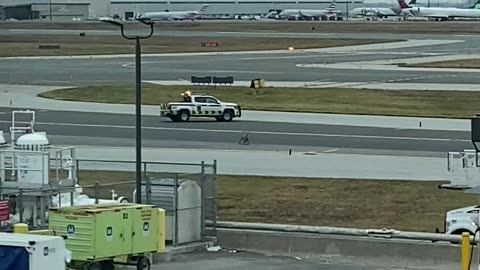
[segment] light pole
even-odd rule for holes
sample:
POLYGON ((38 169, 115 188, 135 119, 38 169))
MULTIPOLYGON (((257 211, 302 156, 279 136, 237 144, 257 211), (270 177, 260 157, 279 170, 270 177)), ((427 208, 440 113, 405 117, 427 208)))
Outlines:
POLYGON ((120 27, 122 36, 128 40, 135 40, 135 52, 136 74, 136 96, 135 100, 136 112, 136 197, 135 199, 136 203, 141 203, 142 165, 142 159, 141 128, 141 49, 140 40, 149 38, 153 35, 154 29, 154 23, 149 19, 136 19, 144 24, 151 26, 150 27, 150 34, 142 36, 138 35, 129 36, 125 34, 124 29, 124 25, 112 19, 108 20, 101 20, 103 21, 120 27))

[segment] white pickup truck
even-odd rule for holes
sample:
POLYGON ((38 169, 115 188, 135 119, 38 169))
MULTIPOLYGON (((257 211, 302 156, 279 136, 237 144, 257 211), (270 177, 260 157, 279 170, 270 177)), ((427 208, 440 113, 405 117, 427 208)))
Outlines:
POLYGON ((445 234, 461 234, 464 232, 468 232, 472 235, 475 233, 478 223, 480 206, 476 205, 462 208, 454 209, 447 212, 445 218, 445 234))
POLYGON ((232 119, 241 117, 241 109, 239 105, 234 103, 227 103, 221 101, 215 97, 207 95, 193 95, 188 91, 182 94, 184 100, 180 102, 171 102, 160 105, 160 116, 169 118, 175 122, 185 122, 189 121, 190 117, 212 117, 219 121, 231 121, 232 119))

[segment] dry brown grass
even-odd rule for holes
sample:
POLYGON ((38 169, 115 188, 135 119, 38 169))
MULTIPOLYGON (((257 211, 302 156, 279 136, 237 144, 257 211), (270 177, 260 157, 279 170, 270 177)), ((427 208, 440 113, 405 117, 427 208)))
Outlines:
MULTIPOLYGON (((393 41, 387 40, 337 39, 313 39, 309 38, 301 39, 275 38, 246 38, 224 37, 217 38, 191 37, 154 37, 142 42, 142 53, 199 52, 243 51, 248 50, 270 50, 279 49, 286 50, 291 46, 299 49, 333 47, 388 42, 393 41), (218 42, 219 47, 203 47, 202 42, 218 42)), ((134 43, 124 39, 120 36, 88 36, 84 37, 76 36, 62 36, 36 35, 34 36, 2 36, 0 40, 0 57, 17 56, 60 55, 75 55, 116 54, 125 54, 134 52, 134 43), (60 49, 39 49, 39 45, 60 45, 60 49)))
POLYGON ((405 67, 416 67, 437 68, 471 68, 476 69, 480 68, 480 59, 468 59, 464 60, 460 60, 444 61, 425 63, 409 64, 405 64, 401 66, 405 67))
MULTIPOLYGON (((225 21, 219 22, 197 21, 191 22, 188 21, 184 22, 164 22, 156 24, 156 31, 214 31, 257 32, 261 31, 276 32, 311 33, 402 33, 448 34, 447 33, 463 34, 480 33, 480 23, 474 21, 468 22, 439 22, 417 21, 386 22, 344 21, 337 22, 331 21, 304 22, 284 21, 267 22, 251 21, 225 21)), ((0 29, 57 29, 80 30, 118 30, 118 28, 104 23, 69 23, 9 22, 0 22, 0 29)), ((145 28, 145 26, 138 23, 129 23, 127 27, 134 28, 145 28)))
MULTIPOLYGON (((255 90, 245 87, 220 87, 196 86, 168 86, 146 85, 142 88, 143 104, 156 105, 171 101, 176 101, 180 99, 180 93, 190 89, 195 93, 202 93, 214 95, 221 100, 238 103, 243 109, 275 111, 353 114, 433 117, 462 118, 468 118, 478 113, 477 106, 480 102, 480 92, 466 91, 417 91, 346 89, 331 88, 317 89, 293 88, 263 88, 257 94, 255 90)), ((132 104, 134 100, 134 87, 118 86, 98 86, 56 90, 40 94, 41 97, 63 100, 110 103, 122 103, 132 104)))
POLYGON ((219 176, 220 215, 222 220, 236 221, 277 223, 364 228, 391 228, 406 230, 434 232, 436 228, 443 228, 444 213, 452 209, 477 203, 478 197, 473 195, 467 195, 461 192, 441 190, 437 188, 438 182, 384 181, 368 180, 305 179, 262 177, 248 177, 244 176, 232 177, 219 176))
MULTIPOLYGON (((373 180, 323 179, 316 179, 240 176, 217 176, 217 185, 220 220, 227 221, 255 222, 363 228, 392 228, 402 230, 434 232, 436 228, 443 229, 443 221, 445 212, 452 209, 478 203, 478 197, 474 195, 468 195, 458 191, 439 190, 437 187, 440 182, 387 181, 373 180)), ((80 176, 80 182, 81 186, 92 185, 97 181, 101 184, 110 183, 116 183, 112 186, 100 188, 101 198, 110 198, 109 190, 113 189, 121 195, 127 195, 130 199, 135 183, 123 184, 117 184, 124 181, 132 181, 135 177, 134 173, 114 172, 103 172, 81 171, 80 176)), ((94 188, 85 188, 86 193, 93 196, 94 188)))

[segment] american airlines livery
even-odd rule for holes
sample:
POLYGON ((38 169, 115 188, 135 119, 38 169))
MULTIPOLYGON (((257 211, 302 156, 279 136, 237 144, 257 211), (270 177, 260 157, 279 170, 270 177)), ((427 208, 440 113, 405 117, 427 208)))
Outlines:
POLYGON ((336 0, 332 0, 331 4, 330 5, 327 9, 322 10, 310 9, 286 9, 282 11, 279 15, 280 18, 290 17, 301 18, 312 18, 325 16, 328 17, 333 17, 337 15, 336 4, 336 0))
POLYGON ((380 17, 378 18, 394 17, 399 16, 401 12, 401 10, 396 11, 396 10, 390 8, 378 7, 358 7, 353 9, 348 13, 353 17, 380 17))
POLYGON ((403 0, 397 0, 403 12, 410 16, 432 18, 438 20, 447 20, 457 18, 480 18, 480 10, 476 9, 446 8, 434 7, 411 7, 403 0))
POLYGON ((148 19, 152 21, 173 20, 193 20, 199 15, 201 15, 205 13, 209 6, 208 4, 204 4, 198 11, 175 11, 153 12, 148 12, 141 14, 137 15, 137 19, 148 19))

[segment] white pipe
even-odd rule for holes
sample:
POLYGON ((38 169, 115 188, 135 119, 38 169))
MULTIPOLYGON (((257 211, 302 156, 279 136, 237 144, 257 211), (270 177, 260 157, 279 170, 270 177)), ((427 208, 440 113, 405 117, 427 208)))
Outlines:
MULTIPOLYGON (((274 224, 256 223, 234 222, 216 222, 217 229, 218 228, 242 229, 276 231, 283 232, 294 232, 303 233, 324 234, 341 235, 352 236, 360 236, 380 238, 392 238, 418 240, 439 241, 456 242, 461 242, 461 235, 453 235, 436 233, 408 232, 395 230, 379 229, 361 229, 351 228, 331 227, 309 226, 274 224)), ((471 236, 469 241, 473 242, 473 236, 471 236)), ((475 243, 479 243, 479 239, 475 239, 475 243)), ((212 225, 211 221, 206 224, 212 225)))

